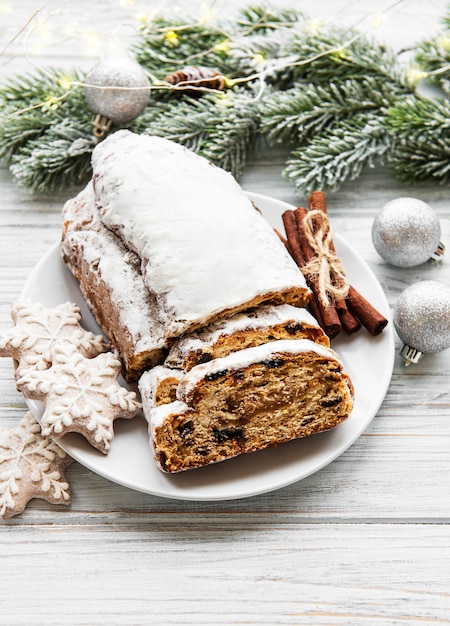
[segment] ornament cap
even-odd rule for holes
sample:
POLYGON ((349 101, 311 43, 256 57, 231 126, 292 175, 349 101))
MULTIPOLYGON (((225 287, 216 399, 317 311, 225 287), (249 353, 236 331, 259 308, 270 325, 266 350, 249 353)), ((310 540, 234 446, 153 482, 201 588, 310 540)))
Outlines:
POLYGON ((424 354, 425 353, 421 351, 406 344, 405 343, 400 351, 400 355, 404 358, 404 366, 407 367, 412 364, 416 364, 420 361, 424 354))
POLYGON ((440 241, 436 249, 430 258, 436 261, 441 261, 445 251, 445 245, 441 242, 440 241))
POLYGON ((93 122, 93 134, 97 140, 101 140, 107 133, 110 129, 112 121, 105 116, 97 114, 93 122))

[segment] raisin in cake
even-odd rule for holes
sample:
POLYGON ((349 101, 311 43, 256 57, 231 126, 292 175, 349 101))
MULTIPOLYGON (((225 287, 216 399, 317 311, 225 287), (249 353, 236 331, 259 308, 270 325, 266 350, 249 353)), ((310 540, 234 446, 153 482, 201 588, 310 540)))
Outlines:
POLYGON ((353 406, 351 381, 335 351, 306 339, 296 340, 281 340, 241 350, 194 367, 188 372, 178 376, 168 369, 145 373, 140 380, 139 385, 145 414, 149 422, 149 431, 157 463, 164 472, 176 472, 199 467, 333 428, 347 418, 353 406))
POLYGON ((103 224, 120 238, 123 244, 140 258, 144 283, 156 296, 159 317, 163 324, 165 339, 172 339, 204 326, 219 318, 263 304, 289 303, 301 307, 307 304, 311 296, 302 274, 269 224, 252 203, 231 175, 183 146, 163 138, 136 134, 122 130, 111 135, 94 149, 92 158, 95 199, 103 224))
POLYGON ((61 245, 63 259, 80 284, 81 291, 91 311, 104 332, 121 357, 124 375, 127 380, 136 380, 144 370, 162 361, 167 351, 162 326, 157 315, 155 297, 149 291, 143 281, 140 271, 140 261, 134 252, 129 251, 115 235, 103 226, 99 219, 91 182, 77 197, 67 202, 63 210, 63 227, 61 245))

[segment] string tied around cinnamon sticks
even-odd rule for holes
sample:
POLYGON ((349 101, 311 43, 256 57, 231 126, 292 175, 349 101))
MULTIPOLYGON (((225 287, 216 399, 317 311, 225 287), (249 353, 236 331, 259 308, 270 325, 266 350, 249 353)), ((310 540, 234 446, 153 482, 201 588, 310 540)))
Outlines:
POLYGON ((335 305, 338 301, 347 297, 349 289, 344 267, 341 260, 335 250, 327 216, 322 211, 315 209, 307 212, 303 219, 303 229, 308 243, 315 255, 302 267, 302 273, 309 282, 313 276, 317 276, 318 282, 318 298, 323 306, 335 305))
POLYGON ((309 211, 303 207, 292 210, 285 211, 282 216, 287 238, 285 244, 289 252, 303 273, 312 292, 312 298, 309 304, 311 312, 330 338, 337 336, 342 328, 348 335, 358 331, 362 325, 374 336, 380 334, 389 321, 351 285, 347 281, 342 263, 337 255, 330 229, 325 197, 322 191, 315 191, 308 198, 309 211))

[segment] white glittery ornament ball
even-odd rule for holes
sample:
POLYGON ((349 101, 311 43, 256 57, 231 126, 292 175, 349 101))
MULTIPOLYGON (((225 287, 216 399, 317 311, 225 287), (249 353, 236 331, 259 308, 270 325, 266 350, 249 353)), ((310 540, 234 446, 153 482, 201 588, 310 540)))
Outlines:
POLYGON ((89 107, 94 113, 104 116, 113 122, 120 124, 131 120, 138 116, 145 108, 149 100, 149 81, 142 67, 133 59, 125 55, 109 55, 104 57, 86 78, 84 90, 86 99, 89 107))
POLYGON ((450 347, 450 288, 441 282, 429 280, 415 283, 403 291, 400 295, 395 306, 393 319, 396 330, 400 338, 404 343, 401 353, 405 360, 405 364, 416 363, 421 359, 424 353, 434 353, 442 351, 450 347))
POLYGON ((410 197, 402 197, 386 203, 374 221, 372 228, 372 238, 375 248, 382 258, 392 265, 399 267, 412 267, 423 263, 432 258, 439 259, 445 248, 440 242, 441 230, 438 217, 434 210, 426 203, 418 199, 410 197))

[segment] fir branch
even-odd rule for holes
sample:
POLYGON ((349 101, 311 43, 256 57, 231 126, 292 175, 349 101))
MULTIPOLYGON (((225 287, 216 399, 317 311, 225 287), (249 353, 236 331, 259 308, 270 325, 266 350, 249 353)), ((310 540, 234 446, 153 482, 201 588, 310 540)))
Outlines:
POLYGON ((378 77, 370 77, 362 80, 350 79, 340 82, 331 82, 327 84, 299 86, 283 92, 276 92, 264 100, 261 107, 262 119, 261 130, 271 142, 294 142, 302 143, 338 120, 347 118, 361 111, 374 111, 386 109, 392 102, 399 89, 397 85, 393 85, 378 77))
POLYGON ((83 90, 76 85, 82 83, 84 76, 78 71, 66 72, 59 70, 51 69, 46 72, 38 71, 33 74, 27 74, 8 81, 0 90, 0 105, 2 109, 1 122, 8 116, 23 109, 32 109, 51 120, 57 118, 61 120, 68 116, 80 114, 80 107, 85 112, 84 119, 92 115, 86 105, 83 90), (57 101, 58 106, 54 106, 57 101))
POLYGON ((322 134, 314 138, 305 146, 294 151, 287 163, 284 175, 287 179, 295 183, 296 188, 308 193, 316 189, 334 191, 346 180, 352 180, 358 177, 365 165, 374 166, 376 162, 382 162, 390 147, 389 138, 383 126, 383 116, 371 113, 359 113, 350 119, 328 127, 322 134))
POLYGON ((450 64, 450 4, 442 21, 443 26, 443 30, 435 36, 420 43, 416 49, 415 60, 417 64, 427 75, 429 81, 439 87, 448 95, 450 95, 450 69, 448 69, 450 64))
POLYGON ((266 34, 270 31, 282 28, 291 28, 304 18, 304 14, 293 8, 281 8, 276 12, 271 8, 266 5, 250 5, 240 9, 237 19, 237 24, 238 28, 245 36, 256 32, 266 34))
POLYGON ((254 147, 258 133, 259 121, 257 109, 249 98, 234 97, 231 102, 218 103, 220 115, 215 124, 210 127, 209 131, 205 136, 205 140, 198 153, 207 158, 220 167, 230 172, 237 178, 241 177, 248 156, 254 147))
MULTIPOLYGON (((52 125, 52 119, 43 119, 43 116, 33 112, 17 116, 13 116, 4 121, 0 121, 0 157, 6 164, 10 163, 14 155, 23 146, 30 140, 35 140, 44 133, 46 129, 52 125)), ((4 112, 7 116, 9 110, 4 108, 4 112)))
POLYGON ((215 69, 231 80, 244 78, 257 72, 266 72, 272 61, 285 56, 285 45, 291 31, 302 17, 300 13, 293 9, 281 9, 275 12, 265 7, 250 7, 242 9, 236 23, 223 25, 207 23, 186 24, 181 20, 174 21, 170 18, 159 18, 142 28, 142 40, 134 48, 137 59, 149 72, 153 77, 162 80, 171 73, 188 65, 204 65, 215 69))
POLYGON ((217 165, 231 172, 238 178, 241 174, 248 154, 252 148, 257 134, 259 123, 259 114, 248 95, 231 92, 227 94, 211 94, 198 99, 184 97, 174 102, 161 104, 157 113, 150 110, 146 112, 131 125, 130 130, 164 137, 181 144, 207 158, 217 165))
POLYGON ((406 80, 397 63, 396 57, 392 50, 352 30, 345 30, 338 28, 329 28, 312 35, 304 30, 298 31, 287 48, 287 53, 296 57, 298 63, 316 57, 317 59, 304 65, 298 65, 293 68, 293 79, 311 82, 325 82, 358 78, 376 77, 386 79, 391 82, 406 85, 406 80))
MULTIPOLYGON (((391 51, 356 32, 330 27, 319 32, 311 31, 303 15, 294 9, 270 9, 252 6, 242 10, 235 23, 185 23, 181 20, 158 18, 143 28, 134 52, 156 83, 186 65, 204 65, 216 69, 229 78, 233 89, 225 93, 213 93, 194 99, 165 90, 153 90, 151 102, 141 116, 129 125, 132 131, 167 137, 190 148, 238 176, 258 136, 265 135, 271 141, 292 142, 295 147, 284 174, 301 189, 335 189, 346 180, 358 176, 364 166, 386 158, 391 159, 402 180, 434 179, 445 183, 449 177, 448 103, 444 101, 429 102, 413 97, 404 72, 391 51)), ((0 89, 0 157, 8 163, 21 185, 34 191, 49 191, 84 182, 91 174, 90 155, 95 143, 92 137, 92 114, 87 105, 78 72, 51 71, 17 78, 0 89)), ((448 49, 440 38, 443 49, 437 47, 437 39, 420 47, 417 58, 445 89, 449 76, 442 70, 448 49)), ((444 20, 449 28, 450 11, 444 20)))
POLYGON ((67 85, 77 85, 81 80, 81 76, 75 72, 68 74, 53 70, 46 73, 40 71, 33 75, 25 75, 8 82, 0 91, 0 107, 2 111, 0 118, 0 158, 9 163, 15 153, 31 140, 36 140, 55 124, 68 120, 74 120, 85 128, 91 127, 92 114, 86 104, 82 88, 68 88, 67 85))
POLYGON ((60 191, 72 186, 86 183, 91 175, 90 161, 92 150, 95 144, 91 131, 87 132, 85 128, 72 120, 67 119, 51 126, 38 138, 27 142, 12 156, 10 170, 20 186, 33 192, 45 192, 60 191))
POLYGON ((227 45, 229 37, 222 29, 210 23, 206 24, 197 23, 189 24, 180 19, 176 20, 159 16, 143 27, 141 33, 141 41, 134 46, 133 51, 138 61, 152 74, 162 80, 168 75, 187 65, 200 65, 212 67, 222 72, 229 70, 227 63, 227 45))
POLYGON ((417 96, 412 95, 407 98, 399 100, 397 104, 388 109, 385 121, 385 126, 394 144, 394 148, 390 159, 393 163, 396 175, 401 181, 419 181, 431 179, 444 184, 450 180, 450 101, 443 99, 430 100, 417 96))

